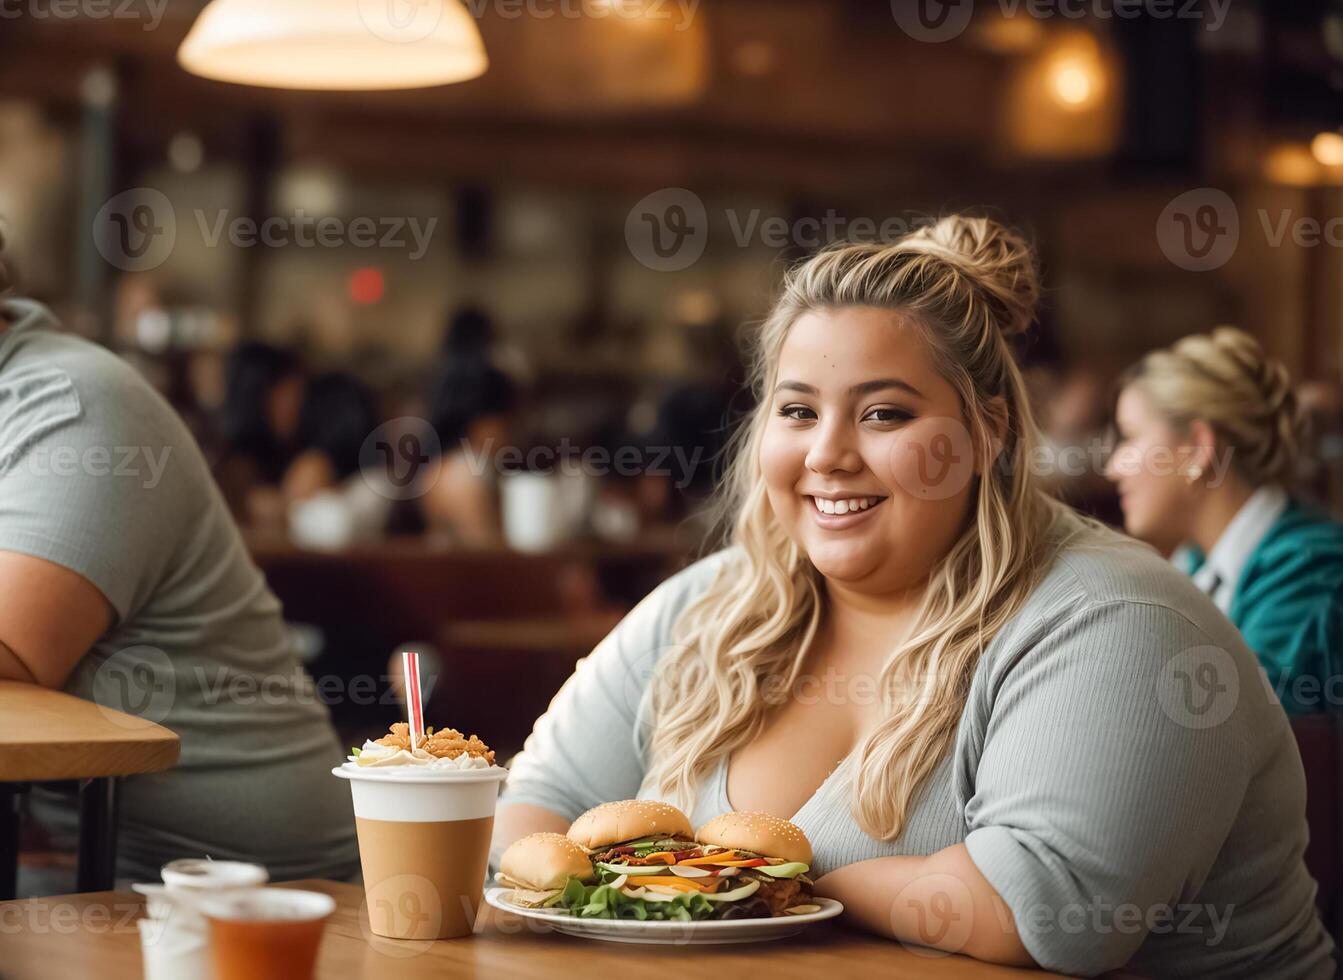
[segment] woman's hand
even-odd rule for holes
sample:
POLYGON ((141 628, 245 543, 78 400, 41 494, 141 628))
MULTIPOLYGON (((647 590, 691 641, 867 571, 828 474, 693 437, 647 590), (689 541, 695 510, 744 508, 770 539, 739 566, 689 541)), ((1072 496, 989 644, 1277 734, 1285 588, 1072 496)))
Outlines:
POLYGON ((904 942, 967 955, 987 962, 1033 968, 1036 964, 1020 940, 1010 908, 978 870, 964 845, 955 845, 925 857, 887 857, 865 860, 838 869, 817 880, 815 893, 844 903, 846 919, 880 935, 904 942))

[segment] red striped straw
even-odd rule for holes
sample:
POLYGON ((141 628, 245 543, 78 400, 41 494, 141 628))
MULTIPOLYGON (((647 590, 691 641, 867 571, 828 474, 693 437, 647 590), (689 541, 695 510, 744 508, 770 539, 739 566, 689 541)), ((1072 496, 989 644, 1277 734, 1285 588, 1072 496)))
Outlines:
POLYGON ((417 747, 424 734, 424 726, 418 653, 403 650, 403 676, 406 705, 410 730, 412 751, 417 747))

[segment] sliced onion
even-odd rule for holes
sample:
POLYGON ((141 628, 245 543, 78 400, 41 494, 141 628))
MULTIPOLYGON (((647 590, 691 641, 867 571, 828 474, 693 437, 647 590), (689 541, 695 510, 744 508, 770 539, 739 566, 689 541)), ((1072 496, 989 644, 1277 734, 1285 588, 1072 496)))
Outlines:
POLYGON ((712 872, 706 869, 695 866, 687 866, 685 867, 674 865, 668 869, 673 874, 680 877, 689 878, 698 878, 711 876, 712 872))
POLYGON ((619 889, 625 885, 629 878, 628 874, 622 874, 608 883, 613 887, 619 889))
POLYGON ((727 867, 718 869, 715 877, 732 877, 741 874, 741 869, 737 867, 727 867))
POLYGON ((639 886, 637 887, 626 887, 621 889, 622 894, 629 898, 644 898, 647 894, 647 888, 639 886))

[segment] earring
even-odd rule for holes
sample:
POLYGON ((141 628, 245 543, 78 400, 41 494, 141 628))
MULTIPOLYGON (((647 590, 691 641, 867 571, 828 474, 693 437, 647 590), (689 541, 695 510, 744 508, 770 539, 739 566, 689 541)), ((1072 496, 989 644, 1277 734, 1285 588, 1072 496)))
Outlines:
POLYGON ((1189 486, 1191 486, 1200 479, 1202 478, 1204 471, 1202 466, 1195 466, 1186 474, 1186 481, 1189 486))

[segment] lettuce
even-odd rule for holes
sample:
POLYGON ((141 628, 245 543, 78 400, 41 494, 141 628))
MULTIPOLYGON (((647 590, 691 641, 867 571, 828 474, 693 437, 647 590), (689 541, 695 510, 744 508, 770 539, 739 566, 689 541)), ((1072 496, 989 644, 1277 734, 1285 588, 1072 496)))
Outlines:
POLYGON ((715 906, 702 893, 687 892, 663 902, 651 901, 626 896, 618 889, 607 883, 585 885, 576 878, 571 880, 552 907, 562 909, 575 916, 582 918, 691 921, 708 918, 714 914, 715 906))

